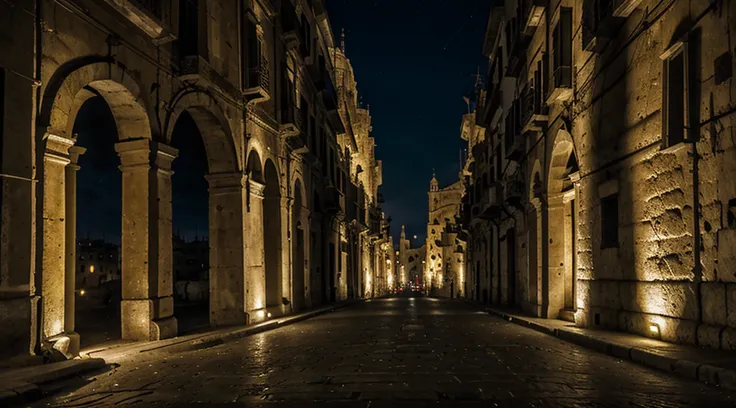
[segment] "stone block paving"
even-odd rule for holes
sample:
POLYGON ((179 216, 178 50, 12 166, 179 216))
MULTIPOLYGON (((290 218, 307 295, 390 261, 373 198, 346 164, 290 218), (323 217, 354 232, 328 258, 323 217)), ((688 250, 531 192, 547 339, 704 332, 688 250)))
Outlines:
POLYGON ((300 407, 322 406, 345 407, 422 407, 426 406, 487 407, 727 407, 736 405, 736 392, 688 380, 599 353, 488 315, 465 303, 419 297, 415 298, 402 297, 368 301, 339 311, 207 349, 175 354, 148 353, 143 357, 122 362, 119 367, 91 378, 81 387, 77 384, 39 402, 33 406, 179 406, 190 403, 225 404, 253 407, 300 407))

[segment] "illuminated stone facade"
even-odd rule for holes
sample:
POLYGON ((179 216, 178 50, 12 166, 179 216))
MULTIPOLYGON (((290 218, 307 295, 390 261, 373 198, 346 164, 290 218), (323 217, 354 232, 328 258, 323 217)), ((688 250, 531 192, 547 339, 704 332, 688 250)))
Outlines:
POLYGON ((426 254, 423 280, 426 290, 433 295, 445 297, 454 297, 464 293, 465 279, 464 275, 465 265, 465 241, 458 222, 461 211, 462 199, 465 192, 465 187, 462 181, 458 181, 444 188, 440 188, 438 181, 433 174, 428 195, 429 209, 425 250, 426 254))
MULTIPOLYGON (((469 141, 471 150, 483 151, 487 163, 467 176, 470 188, 465 217, 468 230, 484 224, 491 242, 479 275, 489 275, 472 298, 514 306, 539 316, 574 320, 577 325, 627 331, 670 341, 727 349, 736 349, 736 280, 733 270, 736 256, 734 202, 736 187, 733 178, 736 155, 733 139, 733 50, 728 49, 735 22, 736 2, 691 0, 668 2, 641 0, 601 0, 525 1, 507 0, 503 7, 492 9, 484 49, 490 60, 486 95, 480 98, 477 124, 485 129, 487 142, 469 141), (472 189, 484 178, 501 198, 485 206, 472 189)), ((480 251, 486 242, 472 235, 470 247, 480 251)))
MULTIPOLYGON (((0 250, 0 351, 2 356, 38 354, 62 337, 72 339, 66 352, 74 355, 79 336, 74 333, 75 208, 77 158, 84 153, 72 131, 80 106, 90 98, 102 96, 115 118, 122 184, 122 338, 129 340, 154 340, 177 335, 177 322, 173 314, 172 220, 171 165, 178 156, 170 141, 179 116, 186 112, 194 119, 206 149, 209 189, 210 297, 209 313, 211 326, 247 324, 328 302, 374 293, 365 289, 378 268, 373 257, 387 238, 387 221, 377 202, 383 167, 375 157, 368 110, 358 107, 355 78, 342 46, 335 43, 322 0, 235 1, 85 0, 8 1, 0 4, 3 37, 9 38, 0 57, 2 160, 2 226, 0 250)), ((373 280, 386 281, 385 272, 373 280)))

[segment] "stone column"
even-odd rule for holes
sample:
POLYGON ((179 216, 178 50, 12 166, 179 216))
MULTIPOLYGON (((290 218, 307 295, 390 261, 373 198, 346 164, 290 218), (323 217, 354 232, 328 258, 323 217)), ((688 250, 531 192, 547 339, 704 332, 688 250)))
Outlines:
POLYGON ((232 173, 208 175, 209 189, 210 270, 210 322, 211 326, 243 325, 247 323, 245 294, 247 284, 244 265, 244 226, 243 211, 246 200, 245 177, 242 173, 232 173))
POLYGON ((177 149, 146 139, 117 142, 116 149, 121 158, 123 211, 122 218, 122 293, 121 312, 122 338, 128 340, 156 340, 177 336, 177 322, 173 314, 173 278, 171 206, 171 164, 177 154, 177 149))
POLYGON ((78 146, 73 146, 69 149, 70 157, 70 163, 65 167, 66 199, 66 244, 65 281, 65 321, 64 330, 70 338, 72 345, 71 350, 73 355, 77 355, 79 350, 79 336, 75 333, 75 300, 77 244, 77 232, 76 228, 77 218, 77 172, 80 168, 78 164, 79 157, 86 152, 86 149, 78 146))
POLYGON ((252 179, 248 181, 250 202, 249 209, 245 215, 244 232, 245 261, 246 269, 246 309, 249 319, 249 323, 257 322, 265 319, 266 291, 265 249, 263 212, 265 185, 252 179))
POLYGON ((291 243, 294 238, 290 227, 292 223, 291 212, 291 206, 294 200, 287 197, 280 197, 281 221, 281 225, 282 249, 281 254, 282 258, 281 271, 282 282, 281 289, 281 296, 289 300, 289 305, 282 305, 282 311, 285 313, 291 311, 293 306, 293 300, 291 280, 292 260, 292 248, 291 243))
POLYGON ((548 222, 547 227, 547 240, 543 243, 547 250, 547 266, 544 271, 547 276, 548 281, 547 294, 548 303, 545 312, 547 318, 557 318, 564 307, 564 282, 565 260, 565 235, 564 231, 565 223, 563 200, 562 194, 548 196, 548 204, 546 210, 548 222))
POLYGON ((70 164, 69 148, 74 145, 74 140, 65 137, 47 133, 44 157, 43 186, 42 243, 41 279, 42 313, 43 334, 46 339, 63 333, 65 328, 65 321, 66 301, 73 302, 73 297, 66 300, 65 273, 67 236, 66 225, 66 166, 70 164))

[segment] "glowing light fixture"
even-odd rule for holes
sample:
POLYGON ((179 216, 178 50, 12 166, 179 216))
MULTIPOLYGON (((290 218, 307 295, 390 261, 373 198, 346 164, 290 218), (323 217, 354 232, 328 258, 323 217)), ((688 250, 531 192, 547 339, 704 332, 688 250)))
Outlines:
POLYGON ((269 311, 269 313, 267 313, 267 317, 270 318, 272 317, 272 315, 269 311))
POLYGON ((649 330, 652 335, 658 337, 662 334, 660 332, 660 328, 659 324, 652 322, 651 324, 650 322, 649 330))
POLYGON ((94 273, 95 271, 95 267, 94 265, 90 265, 89 270, 90 273, 94 273))
POLYGON ((79 293, 80 293, 80 296, 84 296, 86 292, 85 291, 83 288, 79 293))

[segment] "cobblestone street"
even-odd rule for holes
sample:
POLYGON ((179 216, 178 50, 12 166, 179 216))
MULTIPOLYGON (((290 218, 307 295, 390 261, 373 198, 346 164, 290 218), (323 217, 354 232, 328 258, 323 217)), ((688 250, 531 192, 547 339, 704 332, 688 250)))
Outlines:
POLYGON ((34 406, 106 406, 130 404, 140 406, 178 406, 185 403, 232 403, 243 406, 302 406, 320 405, 356 407, 402 406, 587 407, 709 407, 734 406, 735 393, 682 379, 599 354, 485 314, 460 301, 402 297, 373 300, 315 318, 212 348, 180 354, 152 354, 141 360, 125 360, 116 368, 96 376, 80 388, 70 387, 34 406))

